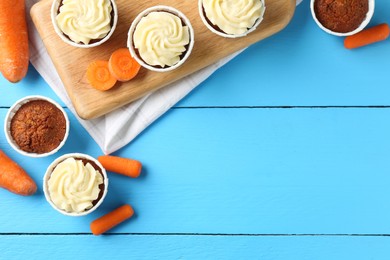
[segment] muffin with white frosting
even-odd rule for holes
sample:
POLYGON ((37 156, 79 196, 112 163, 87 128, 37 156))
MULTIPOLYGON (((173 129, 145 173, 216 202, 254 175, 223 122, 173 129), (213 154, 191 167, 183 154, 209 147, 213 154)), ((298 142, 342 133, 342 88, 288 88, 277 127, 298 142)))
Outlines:
POLYGON ((44 178, 44 191, 47 201, 58 211, 66 215, 76 216, 80 216, 88 214, 94 210, 102 203, 107 191, 108 179, 105 170, 98 161, 88 155, 80 154, 68 154, 57 158, 49 167, 44 178))
POLYGON ((167 71, 172 70, 182 65, 189 56, 192 50, 194 43, 194 33, 190 22, 185 15, 172 7, 164 6, 155 6, 144 11, 138 15, 131 25, 128 36, 128 47, 132 56, 145 68, 155 71, 167 71))
POLYGON ((198 5, 200 15, 204 24, 213 32, 223 37, 234 38, 245 36, 256 29, 263 19, 265 8, 264 0, 199 0, 198 5))
POLYGON ((87 48, 97 46, 108 40, 114 31, 115 30, 118 18, 116 5, 114 0, 54 0, 51 11, 53 27, 62 40, 71 45, 77 47, 87 48))

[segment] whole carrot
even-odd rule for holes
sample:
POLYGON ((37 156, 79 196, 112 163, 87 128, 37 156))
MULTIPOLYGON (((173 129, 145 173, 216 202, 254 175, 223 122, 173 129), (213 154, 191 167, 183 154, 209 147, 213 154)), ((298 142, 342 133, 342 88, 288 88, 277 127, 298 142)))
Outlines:
POLYGON ((9 158, 4 152, 0 150, 0 187, 4 188, 14 193, 25 196, 34 194, 38 188, 35 183, 27 173, 16 163, 9 158))
POLYGON ((105 232, 119 224, 129 218, 134 214, 134 212, 131 206, 127 204, 124 205, 105 215, 91 222, 90 227, 91 230, 94 235, 99 235, 105 232))
POLYGON ((349 36, 345 37, 344 44, 345 48, 350 49, 358 48, 363 46, 377 42, 382 41, 388 38, 390 34, 390 30, 389 26, 385 23, 372 27, 364 30, 363 30, 356 34, 349 36))
POLYGON ((27 74, 29 58, 28 41, 28 36, 25 9, 25 0, 0 0, 0 9, 2 13, 0 17, 0 71, 7 80, 14 83, 20 81, 27 74))
POLYGON ((131 159, 108 155, 98 156, 98 160, 106 170, 124 175, 134 178, 138 177, 140 174, 142 169, 142 165, 139 161, 131 159))

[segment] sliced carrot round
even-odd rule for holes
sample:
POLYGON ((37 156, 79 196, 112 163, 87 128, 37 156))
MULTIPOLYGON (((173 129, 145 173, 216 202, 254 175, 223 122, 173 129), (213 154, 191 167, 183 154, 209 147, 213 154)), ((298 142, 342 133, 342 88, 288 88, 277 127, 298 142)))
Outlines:
POLYGON ((112 53, 112 54, 109 60, 109 69, 111 73, 118 81, 122 81, 122 82, 130 80, 135 77, 138 73, 140 68, 140 66, 135 59, 131 56, 130 51, 126 48, 121 48, 112 53))
POLYGON ((87 71, 87 79, 90 85, 95 88, 99 90, 104 91, 110 89, 114 86, 117 81, 117 79, 111 74, 109 69, 108 66, 108 61, 102 60, 95 60, 89 64, 87 71))

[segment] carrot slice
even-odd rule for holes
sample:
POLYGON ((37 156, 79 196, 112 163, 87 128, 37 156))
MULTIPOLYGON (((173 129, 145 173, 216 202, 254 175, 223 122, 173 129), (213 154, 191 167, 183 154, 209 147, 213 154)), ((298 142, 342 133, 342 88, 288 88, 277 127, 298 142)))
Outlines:
POLYGON ((112 54, 109 60, 109 69, 111 73, 117 80, 122 82, 131 80, 133 78, 138 74, 140 67, 140 66, 135 59, 131 56, 130 51, 126 48, 121 48, 112 53, 112 54))
POLYGON ((108 61, 100 60, 95 60, 89 64, 87 71, 87 79, 90 85, 95 88, 99 90, 104 91, 111 89, 115 84, 117 81, 115 77, 111 75, 111 74, 108 68, 108 61))
POLYGON ((98 160, 106 170, 127 176, 129 177, 136 178, 140 175, 142 169, 142 165, 139 161, 127 158, 120 157, 116 156, 104 155, 98 157, 98 160))

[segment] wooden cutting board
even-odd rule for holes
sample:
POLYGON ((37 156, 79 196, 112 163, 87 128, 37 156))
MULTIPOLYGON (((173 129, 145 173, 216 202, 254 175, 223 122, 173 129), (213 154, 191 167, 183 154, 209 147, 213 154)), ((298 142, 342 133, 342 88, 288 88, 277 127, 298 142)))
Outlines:
POLYGON ((157 1, 159 0, 137 1, 116 0, 119 15, 117 28, 109 40, 98 47, 87 49, 73 47, 63 42, 55 32, 51 22, 50 11, 52 0, 42 0, 33 6, 31 10, 32 18, 72 102, 80 118, 89 119, 96 118, 133 101, 152 91, 156 90, 207 66, 230 54, 272 35, 283 29, 290 21, 294 13, 296 0, 265 0, 266 8, 264 19, 257 29, 246 37, 234 39, 223 38, 209 31, 202 22, 198 12, 198 0, 189 0, 183 1, 171 0, 157 1), (124 83, 119 83, 111 90, 104 92, 93 89, 88 83, 85 75, 88 64, 92 61, 98 59, 108 59, 112 52, 121 47, 126 47, 127 41, 127 33, 132 21, 140 12, 149 7, 160 4, 171 6, 183 12, 190 20, 195 32, 195 44, 192 52, 185 64, 172 72, 154 72, 141 68, 140 73, 131 81, 124 83))

